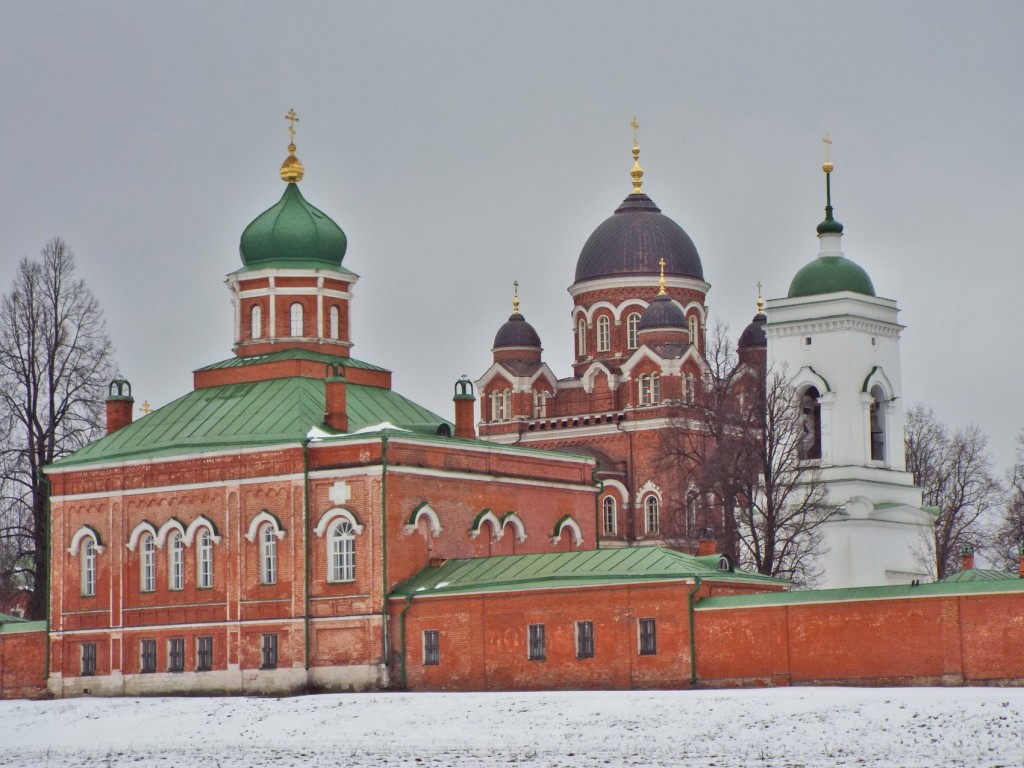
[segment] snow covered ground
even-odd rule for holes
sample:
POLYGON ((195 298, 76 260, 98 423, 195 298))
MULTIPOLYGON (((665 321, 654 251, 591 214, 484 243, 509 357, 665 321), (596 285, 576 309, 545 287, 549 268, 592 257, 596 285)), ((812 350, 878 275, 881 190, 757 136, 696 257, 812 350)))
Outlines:
POLYGON ((877 689, 791 688, 770 690, 667 692, 595 692, 484 694, 375 694, 325 695, 283 699, 223 698, 81 699, 42 702, 0 701, 0 766, 251 766, 539 766, 781 766, 971 766, 1024 766, 1024 689, 877 689))

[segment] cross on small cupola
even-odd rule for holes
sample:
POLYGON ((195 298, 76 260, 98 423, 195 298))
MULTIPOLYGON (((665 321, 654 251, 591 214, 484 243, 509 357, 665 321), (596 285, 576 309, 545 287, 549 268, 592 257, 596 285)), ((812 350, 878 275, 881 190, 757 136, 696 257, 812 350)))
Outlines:
POLYGON ((289 123, 290 142, 288 146, 289 155, 281 166, 280 173, 282 180, 288 183, 295 183, 302 180, 304 173, 304 167, 295 154, 296 148, 294 143, 295 131, 295 123, 300 121, 293 109, 290 109, 285 118, 289 123))

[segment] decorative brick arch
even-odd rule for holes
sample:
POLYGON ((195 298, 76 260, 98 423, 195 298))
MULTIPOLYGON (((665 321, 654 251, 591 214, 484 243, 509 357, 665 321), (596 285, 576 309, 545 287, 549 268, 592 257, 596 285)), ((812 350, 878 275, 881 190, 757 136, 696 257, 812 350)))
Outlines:
POLYGON ((93 540, 94 547, 97 554, 101 554, 105 548, 102 544, 99 534, 94 528, 88 525, 83 525, 73 535, 67 552, 73 556, 77 556, 81 545, 84 539, 89 538, 93 540))
POLYGON ((184 540, 186 532, 185 526, 178 520, 172 517, 160 527, 157 533, 156 544, 158 548, 162 548, 171 532, 176 530, 181 534, 184 540))
MULTIPOLYGON (((314 529, 314 533, 318 538, 322 538, 332 524, 340 519, 346 520, 352 525, 353 529, 356 534, 361 534, 364 528, 358 516, 353 512, 343 507, 335 507, 328 510, 322 515, 314 529)), ((280 539, 283 533, 278 536, 280 539)))
POLYGON ((245 537, 249 542, 255 542, 260 527, 264 524, 270 524, 274 531, 275 537, 279 540, 283 539, 286 533, 277 517, 265 509, 253 517, 248 526, 245 537))
POLYGON ((481 532, 484 523, 490 523, 492 530, 492 540, 497 541, 503 537, 503 523, 489 508, 485 508, 475 518, 469 532, 470 539, 476 539, 481 532))
POLYGON ((144 520, 135 526, 130 535, 127 542, 126 547, 129 551, 135 551, 143 534, 147 533, 153 537, 154 543, 156 543, 158 533, 154 525, 147 520, 144 520))
POLYGON ((525 525, 521 518, 514 511, 508 511, 500 517, 502 532, 506 526, 512 525, 516 532, 516 538, 519 543, 524 542, 527 537, 525 525))
POLYGON ((550 538, 552 546, 557 546, 565 529, 569 529, 573 536, 573 543, 577 548, 582 546, 584 541, 580 525, 569 515, 564 515, 556 524, 553 532, 550 538))
POLYGON ((422 517, 427 519, 430 531, 433 536, 439 536, 443 530, 437 512, 432 508, 428 502, 422 502, 414 508, 403 528, 403 532, 408 535, 414 533, 418 528, 419 522, 422 517))
POLYGON ((206 528, 209 530, 213 543, 218 544, 221 542, 221 537, 218 533, 215 524, 205 516, 201 515, 192 521, 185 530, 184 541, 185 545, 191 547, 200 528, 206 528))

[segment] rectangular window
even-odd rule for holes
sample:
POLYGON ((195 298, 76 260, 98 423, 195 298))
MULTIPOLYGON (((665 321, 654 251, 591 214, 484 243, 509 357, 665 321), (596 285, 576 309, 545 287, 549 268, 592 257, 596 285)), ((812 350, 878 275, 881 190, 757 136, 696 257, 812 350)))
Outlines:
POLYGON ((81 676, 94 676, 96 673, 96 643, 91 642, 89 643, 83 643, 81 647, 81 676))
POLYGON ((653 618, 643 618, 639 620, 639 655, 656 655, 657 651, 656 634, 656 620, 653 618))
POLYGON ((156 671, 156 639, 145 639, 140 642, 140 671, 143 673, 152 673, 156 671))
POLYGON ((168 643, 168 672, 183 672, 185 664, 185 657, 184 638, 171 638, 168 643))
POLYGON ((261 669, 276 669, 278 661, 278 638, 277 634, 262 634, 262 656, 261 669))
POLYGON ((423 632, 423 665, 439 665, 439 630, 427 630, 423 632))
POLYGON ((576 654, 578 659, 594 658, 594 645, 593 622, 589 621, 580 621, 576 623, 576 654))
POLYGON ((213 638, 210 636, 201 636, 196 638, 196 671, 210 671, 212 668, 213 654, 213 638))
POLYGON ((529 651, 528 656, 529 660, 546 660, 545 645, 545 624, 531 624, 528 631, 529 651))

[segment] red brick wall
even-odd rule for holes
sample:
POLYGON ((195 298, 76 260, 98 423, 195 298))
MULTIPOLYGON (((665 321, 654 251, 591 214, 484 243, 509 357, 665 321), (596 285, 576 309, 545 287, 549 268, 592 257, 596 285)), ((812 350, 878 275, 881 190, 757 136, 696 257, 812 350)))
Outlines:
POLYGON ((836 684, 899 685, 978 684, 1024 682, 1024 593, 987 594, 730 609, 698 610, 696 617, 698 676, 703 685, 715 685, 832 683, 836 684))
POLYGON ((45 691, 45 666, 46 636, 45 629, 21 632, 0 632, 0 699, 11 698, 31 698, 43 695, 45 691))

